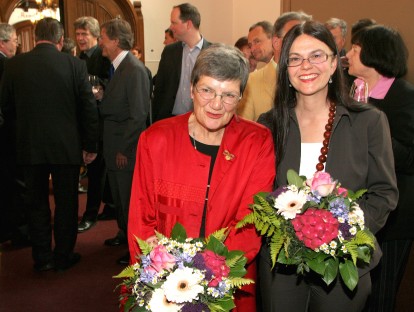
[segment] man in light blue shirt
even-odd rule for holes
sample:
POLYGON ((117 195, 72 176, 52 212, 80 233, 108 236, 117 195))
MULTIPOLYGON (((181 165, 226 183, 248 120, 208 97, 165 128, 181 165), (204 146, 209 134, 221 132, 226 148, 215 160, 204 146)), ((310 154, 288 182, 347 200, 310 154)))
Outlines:
POLYGON ((201 34, 199 29, 201 18, 197 8, 190 4, 185 3, 173 7, 170 18, 171 22, 170 28, 178 42, 166 45, 162 53, 154 88, 153 112, 154 116, 154 121, 185 113, 193 109, 190 94, 190 76, 196 59, 201 50, 211 45, 201 34))

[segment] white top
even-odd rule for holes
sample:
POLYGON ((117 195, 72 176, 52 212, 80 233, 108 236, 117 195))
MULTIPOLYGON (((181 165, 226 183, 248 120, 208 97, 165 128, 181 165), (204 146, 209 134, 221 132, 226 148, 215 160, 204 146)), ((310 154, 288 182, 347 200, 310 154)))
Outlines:
POLYGON ((299 175, 308 177, 306 178, 311 178, 317 170, 316 171, 316 166, 319 161, 318 159, 321 154, 320 150, 323 146, 323 143, 301 143, 301 153, 300 164, 299 175))

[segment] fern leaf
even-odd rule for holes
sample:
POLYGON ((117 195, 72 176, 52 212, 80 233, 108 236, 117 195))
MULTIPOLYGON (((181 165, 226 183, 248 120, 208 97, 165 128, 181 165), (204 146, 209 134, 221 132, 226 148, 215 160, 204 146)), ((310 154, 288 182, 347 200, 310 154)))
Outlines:
POLYGON ((358 245, 353 242, 355 241, 352 241, 345 243, 345 245, 348 251, 351 256, 352 260, 355 266, 356 264, 357 259, 358 255, 358 245))
POLYGON ((141 238, 136 237, 136 239, 143 255, 146 255, 150 253, 153 248, 152 248, 150 244, 149 245, 146 241, 139 239, 141 238))
POLYGON ((272 237, 269 245, 270 249, 270 255, 272 263, 272 269, 276 263, 277 257, 283 245, 284 241, 284 239, 280 231, 276 231, 274 235, 272 237))
POLYGON ((218 240, 223 243, 227 237, 229 233, 227 226, 226 228, 223 228, 216 231, 211 234, 210 235, 206 240, 207 244, 210 239, 210 236, 213 236, 218 240))
POLYGON ((254 283, 254 281, 250 279, 238 277, 232 277, 234 278, 229 278, 229 281, 232 287, 235 287, 240 288, 245 285, 248 285, 254 283))
POLYGON ((122 272, 117 275, 113 276, 113 278, 129 278, 134 276, 135 274, 134 267, 132 266, 127 266, 122 272))

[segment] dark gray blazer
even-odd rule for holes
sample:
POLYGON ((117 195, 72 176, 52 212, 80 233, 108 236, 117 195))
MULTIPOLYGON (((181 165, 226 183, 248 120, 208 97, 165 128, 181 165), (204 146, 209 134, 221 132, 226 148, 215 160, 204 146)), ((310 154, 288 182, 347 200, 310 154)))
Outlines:
MULTIPOLYGON (((388 215, 397 205, 398 195, 390 133, 387 119, 385 114, 374 108, 359 112, 351 112, 343 106, 338 105, 333 131, 331 137, 325 170, 344 187, 354 191, 364 188, 368 190, 359 203, 364 212, 366 225, 375 234, 385 225, 388 215)), ((290 126, 284 155, 277 168, 276 187, 287 184, 286 174, 288 169, 293 169, 299 172, 301 152, 301 143, 299 125, 293 108, 290 113, 290 126)), ((382 251, 377 247, 370 266, 359 272, 362 274, 373 268, 379 261, 382 251)), ((259 122, 272 129, 271 111, 259 117, 259 122)))
MULTIPOLYGON (((170 45, 166 45, 162 53, 156 77, 154 88, 153 113, 154 121, 164 119, 172 116, 172 112, 180 80, 182 63, 183 47, 183 42, 176 42, 170 45)), ((212 44, 205 39, 204 37, 202 49, 204 49, 212 44)))
POLYGON ((383 100, 369 98, 369 102, 376 106, 386 114, 389 122, 392 140, 399 193, 399 199, 397 209, 391 213, 386 225, 380 232, 380 237, 385 240, 389 240, 414 238, 414 198, 413 194, 414 186, 414 86, 403 79, 396 79, 391 86, 383 100))
POLYGON ((116 166, 115 158, 117 153, 119 152, 128 157, 128 167, 122 170, 128 170, 132 171, 134 168, 136 151, 139 135, 146 127, 146 121, 149 109, 150 90, 148 75, 144 66, 135 56, 129 52, 116 70, 114 75, 107 85, 101 104, 100 110, 104 120, 103 145, 104 156, 108 170, 119 170, 116 166))

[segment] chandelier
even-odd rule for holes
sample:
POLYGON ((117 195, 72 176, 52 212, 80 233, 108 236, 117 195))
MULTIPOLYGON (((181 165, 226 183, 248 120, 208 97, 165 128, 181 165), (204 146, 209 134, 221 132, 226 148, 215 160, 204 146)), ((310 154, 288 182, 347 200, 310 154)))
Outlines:
POLYGON ((38 7, 37 12, 38 13, 34 16, 34 20, 31 22, 35 22, 46 17, 51 17, 60 20, 59 10, 57 0, 36 0, 36 3, 38 7))

